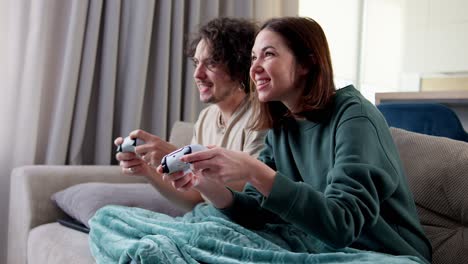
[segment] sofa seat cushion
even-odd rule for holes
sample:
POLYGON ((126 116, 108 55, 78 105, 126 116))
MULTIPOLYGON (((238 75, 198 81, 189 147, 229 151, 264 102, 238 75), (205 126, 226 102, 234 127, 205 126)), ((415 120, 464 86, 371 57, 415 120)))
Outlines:
POLYGON ((69 264, 86 264, 95 263, 88 246, 88 236, 86 233, 80 232, 64 226, 58 223, 49 223, 35 228, 30 231, 28 239, 28 249, 27 253, 28 263, 69 264))
POLYGON ((408 180, 409 185, 414 196, 421 223, 432 245, 433 251, 433 263, 468 263, 468 143, 447 138, 425 135, 394 128, 390 128, 393 138, 399 150, 400 155, 408 180))

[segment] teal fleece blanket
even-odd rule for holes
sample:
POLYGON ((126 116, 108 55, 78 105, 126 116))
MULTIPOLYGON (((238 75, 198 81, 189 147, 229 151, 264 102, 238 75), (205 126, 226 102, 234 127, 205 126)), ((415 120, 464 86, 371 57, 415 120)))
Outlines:
POLYGON ((99 210, 89 223, 91 228, 89 239, 91 251, 97 263, 166 263, 170 264, 181 263, 275 263, 381 263, 390 264, 413 263, 426 263, 415 256, 396 256, 348 248, 336 250, 290 225, 268 225, 261 230, 252 231, 230 221, 226 216, 210 205, 206 204, 200 204, 192 211, 181 217, 173 218, 169 216, 137 208, 118 206, 108 206, 99 210))

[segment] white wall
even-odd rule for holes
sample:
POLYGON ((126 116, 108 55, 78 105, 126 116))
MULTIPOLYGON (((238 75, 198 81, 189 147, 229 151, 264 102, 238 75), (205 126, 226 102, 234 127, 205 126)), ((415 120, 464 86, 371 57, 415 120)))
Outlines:
POLYGON ((361 91, 365 96, 373 101, 375 96, 375 92, 392 91, 399 90, 403 39, 404 19, 404 0, 371 0, 365 2, 365 15, 363 35, 363 43, 361 73, 361 81, 360 85, 361 91))
POLYGON ((451 72, 468 72, 468 1, 464 0, 412 0, 406 2, 405 25, 405 37, 403 57, 402 72, 411 73, 428 73, 451 72))
POLYGON ((317 20, 325 30, 330 46, 336 80, 348 80, 354 83, 369 100, 374 102, 375 92, 404 91, 414 91, 419 89, 419 76, 435 73, 446 72, 468 72, 468 1, 462 0, 299 0, 299 16, 309 16, 317 20))
POLYGON ((351 82, 356 83, 357 79, 358 52, 360 37, 360 0, 299 0, 299 16, 307 16, 313 19, 319 23, 323 29, 328 40, 331 53, 333 66, 337 82, 351 82), (338 6, 341 8, 336 8, 338 6))
POLYGON ((402 47, 402 34, 404 7, 404 0, 309 0, 301 0, 299 4, 299 15, 312 17, 323 27, 329 42, 337 86, 341 86, 349 82, 353 82, 369 100, 374 101, 374 92, 385 90, 397 90, 399 84, 402 47))

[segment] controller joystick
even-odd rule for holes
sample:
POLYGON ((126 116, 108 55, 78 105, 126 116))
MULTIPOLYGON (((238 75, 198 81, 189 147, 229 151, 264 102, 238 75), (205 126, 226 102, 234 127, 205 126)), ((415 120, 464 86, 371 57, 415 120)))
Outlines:
POLYGON ((193 145, 188 145, 170 153, 163 157, 161 163, 162 168, 164 173, 172 173, 180 171, 184 171, 186 172, 190 170, 190 163, 182 162, 180 159, 182 156, 207 149, 206 147, 198 144, 191 144, 193 145))
POLYGON ((141 145, 145 143, 144 141, 137 138, 135 139, 129 138, 131 137, 126 137, 121 145, 118 146, 116 151, 119 152, 135 152, 135 147, 141 145))

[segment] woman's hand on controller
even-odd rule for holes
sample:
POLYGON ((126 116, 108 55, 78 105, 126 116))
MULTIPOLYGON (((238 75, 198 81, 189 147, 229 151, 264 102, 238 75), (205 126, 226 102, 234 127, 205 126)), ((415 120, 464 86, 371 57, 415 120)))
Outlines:
POLYGON ((187 171, 180 171, 168 174, 163 173, 162 165, 157 167, 157 172, 163 174, 163 180, 170 182, 173 187, 179 191, 187 191, 191 189, 195 189, 203 194, 205 191, 212 192, 218 189, 225 189, 224 185, 211 181, 206 178, 201 177, 201 171, 195 171, 191 170, 187 171))
POLYGON ((200 175, 200 179, 205 179, 225 185, 231 182, 240 181, 244 181, 249 182, 255 186, 260 192, 266 196, 268 196, 271 190, 277 172, 275 171, 262 162, 244 152, 228 150, 223 148, 210 146, 208 150, 197 152, 183 156, 180 161, 191 163, 191 168, 195 171, 199 171, 200 175))
MULTIPOLYGON (((191 171, 183 172, 185 171, 178 171, 180 172, 176 172, 169 174, 163 174, 163 180, 166 181, 170 182, 171 184, 176 190, 181 191, 187 191, 191 189, 199 183, 199 179, 197 175, 191 171)), ((162 173, 162 169, 161 166, 158 166, 157 171, 161 173, 162 173)))

